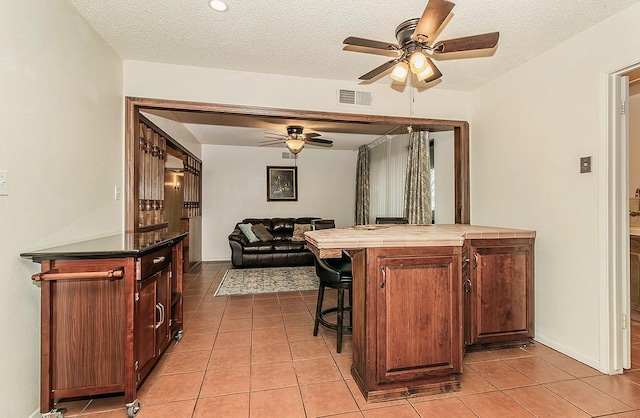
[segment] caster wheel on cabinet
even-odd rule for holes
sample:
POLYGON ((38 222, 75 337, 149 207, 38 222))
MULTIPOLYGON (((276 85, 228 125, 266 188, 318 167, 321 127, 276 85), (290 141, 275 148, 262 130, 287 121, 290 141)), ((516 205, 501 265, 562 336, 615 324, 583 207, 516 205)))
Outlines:
POLYGON ((183 338, 183 331, 178 331, 174 336, 175 341, 178 342, 183 338))
POLYGON ((139 400, 135 399, 132 403, 125 405, 127 406, 128 418, 132 418, 136 417, 141 408, 141 404, 139 400))

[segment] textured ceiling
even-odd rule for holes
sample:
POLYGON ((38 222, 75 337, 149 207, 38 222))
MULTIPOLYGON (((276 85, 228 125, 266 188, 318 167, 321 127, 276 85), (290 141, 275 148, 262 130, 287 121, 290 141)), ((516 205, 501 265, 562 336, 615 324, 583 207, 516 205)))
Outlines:
MULTIPOLYGON (((115 50, 124 59, 318 78, 356 81, 359 76, 388 60, 386 56, 346 51, 342 42, 346 37, 353 36, 395 43, 395 27, 405 20, 421 16, 427 0, 372 1, 368 0, 289 0, 255 1, 227 0, 230 9, 224 14, 209 9, 207 0, 70 0, 80 13, 115 50)), ((436 62, 444 77, 431 88, 471 91, 639 0, 455 0, 456 6, 436 40, 442 40, 494 31, 500 31, 500 40, 493 54, 473 58, 443 59, 436 62)), ((391 83, 390 77, 383 77, 375 83, 391 83)))

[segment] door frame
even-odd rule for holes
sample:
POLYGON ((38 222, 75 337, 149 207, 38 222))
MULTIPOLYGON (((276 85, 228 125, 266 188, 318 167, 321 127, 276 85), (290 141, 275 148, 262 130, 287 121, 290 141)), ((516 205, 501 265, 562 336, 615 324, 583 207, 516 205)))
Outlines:
POLYGON ((600 82, 600 114, 599 151, 601 164, 599 171, 599 250, 600 254, 606 254, 599 266, 600 310, 600 357, 601 371, 611 374, 621 374, 625 368, 630 368, 630 318, 629 261, 628 176, 629 159, 628 148, 628 137, 621 122, 622 78, 624 74, 640 67, 640 61, 631 64, 627 61, 601 73, 600 82))

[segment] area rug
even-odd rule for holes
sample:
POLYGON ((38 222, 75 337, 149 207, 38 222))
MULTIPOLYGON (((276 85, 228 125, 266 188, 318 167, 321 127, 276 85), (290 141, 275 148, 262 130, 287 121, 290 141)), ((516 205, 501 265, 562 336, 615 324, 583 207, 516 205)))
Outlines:
POLYGON ((304 266, 302 267, 283 267, 261 268, 231 269, 227 270, 223 279, 214 296, 224 296, 298 291, 317 290, 319 286, 319 280, 315 273, 315 268, 312 266, 304 266))

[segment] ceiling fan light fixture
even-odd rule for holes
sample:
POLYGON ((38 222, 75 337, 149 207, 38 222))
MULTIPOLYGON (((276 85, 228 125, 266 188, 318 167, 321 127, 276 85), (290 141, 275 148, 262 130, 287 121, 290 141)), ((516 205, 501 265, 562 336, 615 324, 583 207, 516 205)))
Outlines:
POLYGON ((414 74, 418 74, 425 70, 428 66, 427 60, 425 54, 420 51, 414 51, 410 58, 410 64, 411 70, 414 74))
POLYGON ((303 149, 305 142, 304 140, 296 139, 288 139, 285 143, 286 146, 289 151, 293 154, 297 154, 303 149))
POLYGON ((220 12, 225 12, 229 9, 227 5, 224 1, 220 0, 212 0, 209 2, 209 6, 214 10, 220 12))
POLYGON ((406 62, 405 61, 401 61, 395 65, 392 71, 391 76, 392 79, 398 82, 403 82, 405 81, 408 74, 408 66, 406 62))
POLYGON ((423 71, 417 74, 416 75, 419 81, 422 81, 430 77, 434 74, 434 71, 432 67, 431 66, 427 66, 423 71))

